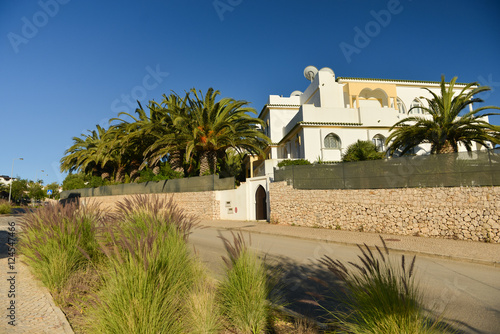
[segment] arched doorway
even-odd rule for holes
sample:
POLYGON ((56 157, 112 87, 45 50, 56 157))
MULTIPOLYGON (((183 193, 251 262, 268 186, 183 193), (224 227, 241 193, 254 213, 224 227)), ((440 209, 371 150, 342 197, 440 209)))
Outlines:
POLYGON ((256 220, 267 220, 267 198, 265 188, 261 186, 263 185, 259 185, 255 194, 256 212, 256 220))

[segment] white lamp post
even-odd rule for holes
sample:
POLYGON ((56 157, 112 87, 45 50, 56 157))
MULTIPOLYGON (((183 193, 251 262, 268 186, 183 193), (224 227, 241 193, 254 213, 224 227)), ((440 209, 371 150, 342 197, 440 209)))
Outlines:
MULTIPOLYGON (((37 176, 38 171, 37 169, 35 176, 34 184, 37 183, 38 183, 37 176)), ((39 170, 43 173, 44 173, 44 170, 39 170)), ((42 176, 41 177, 43 178, 43 174, 41 174, 42 176)))
POLYGON ((13 179, 13 175, 14 161, 17 160, 23 160, 23 158, 16 158, 14 159, 13 160, 11 174, 10 184, 9 193, 9 205, 11 201, 11 194, 13 179))

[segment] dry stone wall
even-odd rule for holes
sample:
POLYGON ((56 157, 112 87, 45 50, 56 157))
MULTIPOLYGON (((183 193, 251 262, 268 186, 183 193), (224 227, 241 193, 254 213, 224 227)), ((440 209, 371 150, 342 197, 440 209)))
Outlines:
MULTIPOLYGON (((173 201, 177 203, 178 207, 183 209, 186 214, 192 215, 200 219, 206 219, 210 220, 215 219, 220 219, 220 214, 219 201, 215 198, 216 191, 207 191, 205 192, 166 193, 160 194, 146 194, 140 196, 146 196, 148 197, 157 196, 161 199, 169 200, 172 196, 173 201)), ((106 209, 113 210, 116 203, 122 200, 126 197, 135 196, 133 195, 117 195, 115 196, 83 197, 80 198, 80 203, 87 203, 90 201, 97 202, 102 209, 106 209)))
POLYGON ((457 239, 500 243, 500 187, 413 188, 389 189, 337 190, 301 190, 288 186, 286 182, 275 182, 270 184, 271 222, 303 226, 318 227, 356 231, 457 239))

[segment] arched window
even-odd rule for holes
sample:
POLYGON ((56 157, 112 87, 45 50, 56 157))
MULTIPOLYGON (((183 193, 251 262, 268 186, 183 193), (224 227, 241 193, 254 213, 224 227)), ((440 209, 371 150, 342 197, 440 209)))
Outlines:
POLYGON ((406 114, 407 111, 405 106, 402 100, 398 98, 397 99, 397 104, 399 113, 406 114))
POLYGON ((381 134, 377 134, 377 135, 373 137, 372 141, 374 145, 375 145, 378 152, 383 152, 385 149, 385 142, 386 138, 382 135, 381 134))
POLYGON ((410 107, 410 114, 423 114, 423 110, 421 108, 423 105, 420 100, 416 98, 416 99, 413 100, 410 107))
POLYGON ((327 135, 324 140, 324 147, 330 149, 341 149, 341 141, 339 137, 335 134, 333 133, 331 133, 327 135))

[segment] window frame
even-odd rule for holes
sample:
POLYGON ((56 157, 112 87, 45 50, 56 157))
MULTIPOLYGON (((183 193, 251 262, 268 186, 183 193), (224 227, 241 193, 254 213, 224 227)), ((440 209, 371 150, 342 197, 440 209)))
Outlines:
POLYGON ((409 114, 414 115, 422 115, 424 114, 424 110, 422 109, 423 105, 423 104, 420 99, 416 98, 410 104, 409 114), (419 107, 417 108, 416 108, 412 110, 413 107, 419 107), (417 110, 420 112, 415 112, 417 110))
POLYGON ((372 143, 376 146, 377 152, 384 152, 385 150, 385 143, 386 139, 385 136, 384 136, 380 134, 376 134, 372 139, 372 143), (380 141, 380 145, 377 145, 377 141, 380 141))
POLYGON ((398 112, 402 114, 406 114, 407 113, 407 109, 403 101, 398 97, 397 98, 396 102, 398 107, 398 112))
POLYGON ((323 144, 325 149, 336 149, 341 150, 342 146, 342 142, 339 136, 336 134, 332 132, 330 132, 325 136, 323 140, 323 144), (332 141, 336 145, 331 146, 332 141))

